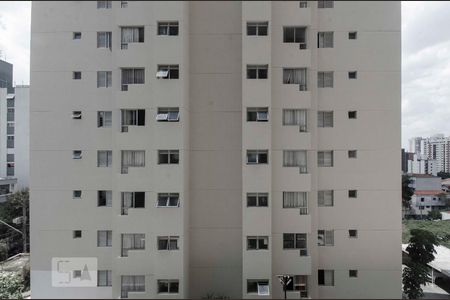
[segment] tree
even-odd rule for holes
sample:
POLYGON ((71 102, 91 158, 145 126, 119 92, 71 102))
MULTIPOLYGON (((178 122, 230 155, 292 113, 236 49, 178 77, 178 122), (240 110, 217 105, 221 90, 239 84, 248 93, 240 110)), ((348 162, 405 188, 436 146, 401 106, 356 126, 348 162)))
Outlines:
POLYGON ((441 171, 437 173, 437 176, 442 178, 440 179, 445 179, 450 178, 450 173, 441 171))
POLYGON ((12 272, 1 272, 0 275, 0 299, 22 299, 22 294, 23 288, 22 279, 20 275, 12 272))
POLYGON ((25 232, 25 241, 21 235, 5 225, 0 224, 0 236, 9 244, 9 256, 11 256, 24 251, 27 250, 26 244, 29 239, 29 192, 27 188, 16 192, 8 196, 6 201, 0 204, 0 220, 21 231, 21 232, 25 232), (21 224, 14 224, 13 220, 19 217, 23 217, 21 224))
POLYGON ((408 297, 410 299, 416 299, 424 295, 421 286, 431 281, 428 270, 428 265, 426 265, 435 259, 434 254, 436 253, 434 246, 439 244, 437 237, 431 232, 421 229, 412 229, 410 232, 411 235, 408 246, 406 250, 410 259, 406 264, 406 266, 403 271, 403 288, 404 292, 408 297))
POLYGON ((412 181, 410 176, 406 175, 402 175, 402 205, 404 209, 405 210, 409 209, 411 205, 411 198, 415 191, 415 189, 411 187, 411 185, 412 181))
POLYGON ((441 218, 441 212, 437 210, 433 210, 428 212, 428 218, 434 220, 440 220, 441 218))

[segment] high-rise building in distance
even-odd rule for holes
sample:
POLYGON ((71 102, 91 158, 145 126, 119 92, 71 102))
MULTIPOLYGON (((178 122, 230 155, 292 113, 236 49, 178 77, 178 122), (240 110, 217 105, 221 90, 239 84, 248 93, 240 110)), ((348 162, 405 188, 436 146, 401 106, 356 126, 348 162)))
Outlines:
POLYGON ((32 4, 31 82, 31 297, 148 298, 200 298, 214 295, 235 298, 279 298, 284 296, 277 275, 294 276, 286 291, 290 298, 401 298, 401 163, 400 159, 401 33, 400 2, 306 1, 273 2, 207 1, 190 2, 90 1, 38 2, 32 4), (62 288, 52 281, 52 258, 97 258, 97 287, 79 287, 83 269, 66 270, 71 286, 62 288))

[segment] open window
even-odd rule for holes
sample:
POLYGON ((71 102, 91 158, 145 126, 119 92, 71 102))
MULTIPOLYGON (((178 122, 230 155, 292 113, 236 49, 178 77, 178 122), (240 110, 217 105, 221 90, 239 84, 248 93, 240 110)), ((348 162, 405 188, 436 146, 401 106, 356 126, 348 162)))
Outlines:
POLYGON ((179 120, 179 108, 177 107, 161 107, 163 108, 158 108, 156 119, 159 122, 178 122, 179 120))

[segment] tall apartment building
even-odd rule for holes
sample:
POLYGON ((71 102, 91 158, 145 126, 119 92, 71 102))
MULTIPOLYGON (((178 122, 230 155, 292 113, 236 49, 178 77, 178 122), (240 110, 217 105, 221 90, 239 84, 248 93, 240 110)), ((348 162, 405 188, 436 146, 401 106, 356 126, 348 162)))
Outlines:
MULTIPOLYGON (((332 2, 328 1, 252 2, 228 1, 208 2, 73 1, 32 3, 31 79, 31 279, 33 298, 45 297, 160 298, 200 298, 212 294, 237 298, 282 298, 283 291, 276 275, 293 275, 287 293, 289 298, 401 298, 400 89, 400 2, 332 2), (85 257, 98 259, 97 287, 57 287, 52 284, 51 262, 54 257, 85 257)), ((79 277, 82 270, 74 270, 73 276, 79 277)))
POLYGON ((0 93, 0 177, 13 177, 17 179, 17 188, 29 188, 29 138, 30 140, 29 131, 30 126, 29 119, 30 114, 29 99, 29 86, 20 85, 14 88, 14 94, 6 94, 7 88, 1 89, 4 93, 0 93))
POLYGON ((439 172, 450 172, 450 137, 446 137, 442 134, 437 134, 433 136, 428 138, 416 137, 409 140, 410 146, 410 151, 416 153, 419 158, 423 158, 420 160, 425 160, 425 174, 435 175, 439 172))
POLYGON ((7 88, 7 93, 12 94, 10 93, 14 93, 13 82, 13 66, 12 64, 0 59, 0 88, 7 88))

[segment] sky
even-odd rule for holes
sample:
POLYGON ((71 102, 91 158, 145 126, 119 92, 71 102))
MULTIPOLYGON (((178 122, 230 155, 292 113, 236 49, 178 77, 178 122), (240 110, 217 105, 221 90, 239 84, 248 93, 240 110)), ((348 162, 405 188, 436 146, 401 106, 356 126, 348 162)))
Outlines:
MULTIPOLYGON (((425 2, 412 2, 402 2, 402 146, 406 148, 408 139, 415 136, 430 136, 440 132, 450 137, 450 29, 450 2, 429 1, 425 2)), ((29 54, 30 38, 31 2, 0 1, 0 57, 14 64, 14 80, 16 84, 29 84, 29 54)))

